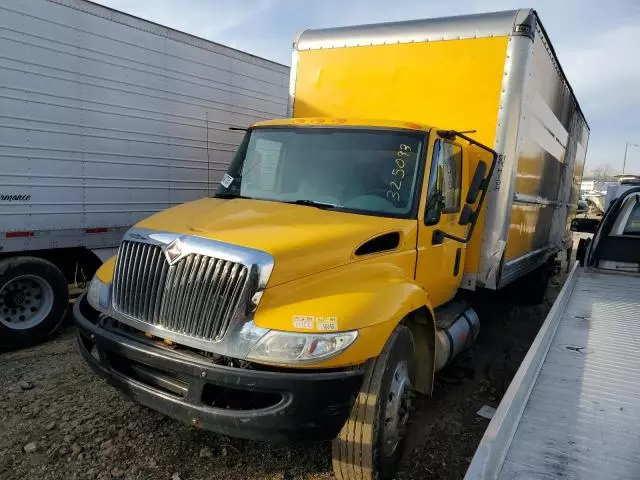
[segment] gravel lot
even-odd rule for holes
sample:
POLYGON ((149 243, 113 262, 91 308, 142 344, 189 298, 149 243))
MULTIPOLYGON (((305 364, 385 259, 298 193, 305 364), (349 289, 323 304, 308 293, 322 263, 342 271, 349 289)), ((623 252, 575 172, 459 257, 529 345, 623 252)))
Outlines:
MULTIPOLYGON (((57 338, 43 345, 19 351, 0 353, 0 479, 165 479, 169 480, 222 479, 254 480, 331 479, 330 445, 326 443, 295 445, 272 445, 233 439, 194 429, 142 407, 122 397, 112 388, 93 374, 75 351, 73 344, 74 329, 70 323, 57 338)), ((487 295, 479 307, 482 328, 478 342, 452 367, 439 377, 433 398, 421 398, 411 426, 410 438, 397 479, 462 478, 488 422, 475 414, 482 405, 496 406, 523 358, 563 281, 562 274, 552 280, 548 301, 537 307, 509 306, 501 296, 487 295)))

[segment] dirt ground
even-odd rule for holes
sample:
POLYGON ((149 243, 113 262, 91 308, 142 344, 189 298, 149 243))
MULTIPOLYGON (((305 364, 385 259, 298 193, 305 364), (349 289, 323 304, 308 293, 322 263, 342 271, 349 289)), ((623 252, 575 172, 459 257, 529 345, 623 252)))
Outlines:
MULTIPOLYGON (((73 347, 74 328, 70 324, 55 339, 43 345, 19 351, 0 353, 0 479, 72 479, 263 480, 327 480, 332 478, 329 444, 273 445, 233 439, 194 429, 138 405, 124 398, 90 371, 73 347)), ((484 405, 496 407, 535 336, 564 280, 563 273, 551 280, 547 302, 535 307, 511 306, 500 296, 489 296, 478 306, 481 322, 481 332, 477 342, 455 365, 438 378, 434 397, 420 399, 411 424, 406 452, 397 479, 462 479, 488 421, 475 413, 484 405)))

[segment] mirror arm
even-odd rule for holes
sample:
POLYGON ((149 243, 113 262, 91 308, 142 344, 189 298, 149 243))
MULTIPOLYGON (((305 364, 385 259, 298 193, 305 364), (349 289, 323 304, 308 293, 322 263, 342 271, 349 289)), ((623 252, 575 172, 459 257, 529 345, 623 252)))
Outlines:
POLYGON ((467 132, 452 130, 438 130, 437 134, 444 138, 451 140, 455 139, 455 137, 461 137, 469 143, 475 145, 484 150, 490 153, 495 157, 498 155, 494 150, 470 137, 464 134, 474 132, 476 131, 467 131, 467 132))
POLYGON ((458 237, 447 233, 441 230, 437 229, 433 231, 432 240, 432 244, 435 245, 442 244, 445 237, 455 241, 465 244, 470 240, 470 234, 465 238, 458 237))
POLYGON ((448 238, 457 242, 465 244, 470 241, 477 216, 477 212, 474 212, 469 223, 470 227, 466 237, 463 238, 452 235, 439 229, 434 230, 432 237, 432 244, 441 244, 444 238, 448 238))

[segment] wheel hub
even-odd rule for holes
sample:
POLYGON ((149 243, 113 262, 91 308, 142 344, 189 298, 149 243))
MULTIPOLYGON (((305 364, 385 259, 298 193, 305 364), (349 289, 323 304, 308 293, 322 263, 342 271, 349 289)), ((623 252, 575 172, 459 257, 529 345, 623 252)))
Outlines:
POLYGON ((6 303, 9 308, 19 308, 25 301, 25 297, 23 293, 19 289, 15 289, 8 292, 5 299, 6 303))
POLYGON ((384 434, 384 451, 385 455, 390 456, 394 453, 403 437, 405 437, 411 405, 411 383, 409 375, 409 370, 407 362, 402 362, 397 365, 391 380, 391 383, 385 409, 384 434))
POLYGON ((48 282, 39 276, 31 275, 23 275, 10 280, 0 288, 0 323, 11 329, 26 329, 34 327, 47 317, 53 306, 53 291, 48 282))

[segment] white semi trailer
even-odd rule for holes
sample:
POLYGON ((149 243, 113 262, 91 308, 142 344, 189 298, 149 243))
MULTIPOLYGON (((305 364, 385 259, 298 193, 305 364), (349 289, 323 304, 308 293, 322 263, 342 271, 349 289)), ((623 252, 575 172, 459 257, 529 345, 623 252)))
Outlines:
POLYGON ((243 135, 228 127, 244 127, 257 120, 285 116, 287 107, 289 68, 285 66, 83 0, 16 0, 0 3, 0 347, 15 347, 43 340, 61 323, 68 301, 68 284, 90 278, 101 261, 112 254, 126 228, 154 212, 210 194, 216 187, 243 135))

